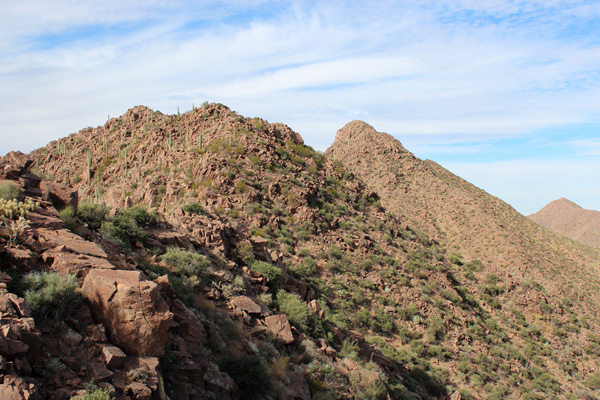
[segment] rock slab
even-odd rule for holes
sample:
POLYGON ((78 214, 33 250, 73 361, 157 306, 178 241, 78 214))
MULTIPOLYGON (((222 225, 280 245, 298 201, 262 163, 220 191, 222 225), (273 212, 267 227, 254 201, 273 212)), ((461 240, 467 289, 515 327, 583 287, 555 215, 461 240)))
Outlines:
POLYGON ((161 356, 167 340, 167 332, 173 316, 167 304, 160 296, 158 285, 148 280, 138 271, 92 269, 85 278, 82 290, 83 297, 91 303, 95 318, 105 326, 112 342, 129 355, 144 356, 161 356))

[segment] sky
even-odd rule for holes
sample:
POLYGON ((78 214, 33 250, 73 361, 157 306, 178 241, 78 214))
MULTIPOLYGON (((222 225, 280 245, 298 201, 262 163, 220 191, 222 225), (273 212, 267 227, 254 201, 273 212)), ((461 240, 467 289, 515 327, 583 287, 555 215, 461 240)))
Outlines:
POLYGON ((241 115, 285 123, 302 135, 306 144, 323 151, 334 141, 336 131, 355 118, 393 136, 418 157, 430 159, 508 203, 525 215, 534 213, 549 202, 563 196, 587 209, 600 210, 600 2, 596 0, 504 0, 303 1, 65 0, 0 0, 0 156, 16 149, 26 153, 86 127, 102 125, 109 116, 119 116, 138 104, 169 114, 187 110, 206 101, 223 103, 241 115))

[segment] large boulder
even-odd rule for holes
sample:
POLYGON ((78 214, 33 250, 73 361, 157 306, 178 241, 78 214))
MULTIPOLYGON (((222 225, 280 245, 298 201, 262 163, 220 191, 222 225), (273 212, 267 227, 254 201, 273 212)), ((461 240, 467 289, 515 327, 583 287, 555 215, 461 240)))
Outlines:
POLYGON ((142 356, 161 356, 167 340, 167 332, 173 316, 166 302, 161 298, 158 285, 148 280, 138 271, 92 269, 85 278, 81 294, 91 303, 95 318, 105 326, 112 342, 131 355, 142 356))

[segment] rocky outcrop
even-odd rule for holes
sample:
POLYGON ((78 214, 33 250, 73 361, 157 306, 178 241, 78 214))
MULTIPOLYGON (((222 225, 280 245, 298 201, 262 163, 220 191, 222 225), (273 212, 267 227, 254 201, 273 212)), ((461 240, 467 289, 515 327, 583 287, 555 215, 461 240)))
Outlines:
POLYGON ((143 274, 138 271, 106 270, 94 269, 86 276, 82 290, 83 296, 90 302, 95 318, 106 326, 112 342, 119 346, 128 354, 143 356, 161 356, 167 340, 167 332, 173 316, 164 300, 160 296, 159 289, 157 284, 144 278, 143 274))

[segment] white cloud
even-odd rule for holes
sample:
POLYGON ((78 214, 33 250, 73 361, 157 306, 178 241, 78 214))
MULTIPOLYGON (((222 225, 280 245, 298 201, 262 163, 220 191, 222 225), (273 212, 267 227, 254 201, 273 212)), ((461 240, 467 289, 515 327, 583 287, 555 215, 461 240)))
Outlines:
MULTIPOLYGON (((566 144, 574 148, 578 151, 578 155, 583 156, 600 156, 600 137, 595 139, 580 139, 569 141, 566 144)), ((597 174, 600 175, 600 172, 597 174)))
MULTIPOLYGON (((425 147, 438 144, 508 138, 581 123, 598 124, 600 81, 598 70, 599 32, 585 27, 599 21, 600 7, 596 2, 552 0, 478 1, 473 0, 427 1, 375 1, 362 4, 338 2, 152 1, 24 1, 7 3, 0 15, 0 104, 0 154, 13 149, 31 150, 79 128, 104 123, 107 114, 116 115, 139 103, 168 112, 207 100, 223 102, 242 114, 286 123, 303 135, 307 143, 322 150, 333 141, 336 130, 352 119, 362 119, 404 141, 425 147)), ((599 155, 595 142, 579 144, 580 154, 599 155)), ((465 156, 471 153, 463 146, 465 156)))

